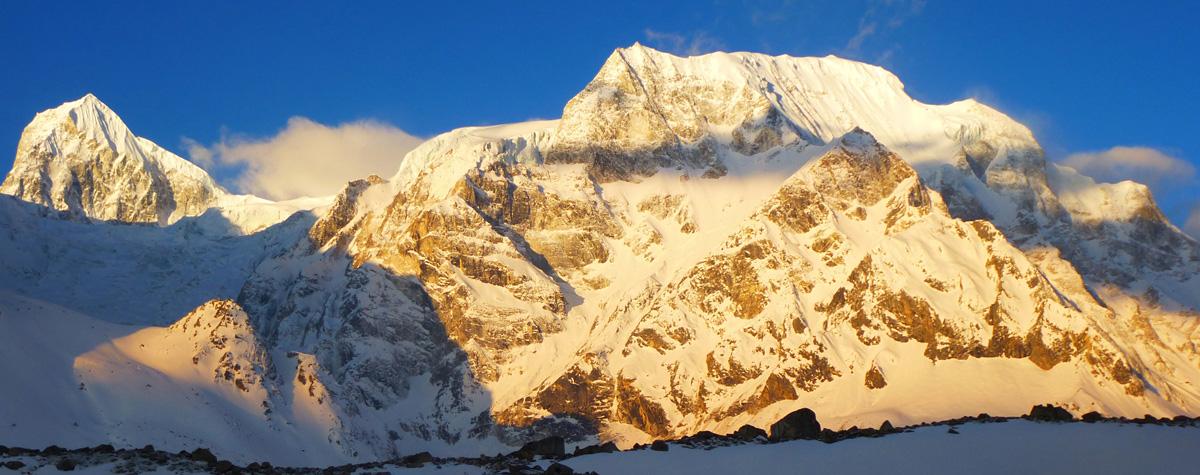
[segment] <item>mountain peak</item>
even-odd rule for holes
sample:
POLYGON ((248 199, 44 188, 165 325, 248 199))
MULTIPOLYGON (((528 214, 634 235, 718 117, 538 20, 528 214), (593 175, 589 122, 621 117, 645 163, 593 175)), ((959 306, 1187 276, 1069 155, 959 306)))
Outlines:
POLYGON ((861 205, 869 206, 890 195, 904 181, 917 175, 916 171, 906 162, 882 144, 878 142, 872 134, 856 126, 832 143, 829 151, 807 164, 800 173, 807 174, 810 183, 837 207, 846 208, 861 205))
POLYGON ((0 192, 33 203, 93 219, 169 224, 182 217, 200 214, 225 192, 202 169, 146 139, 137 137, 114 111, 93 94, 88 94, 37 114, 21 135, 13 168, 0 186, 0 192))
POLYGON ((837 146, 849 152, 857 154, 868 154, 879 151, 882 147, 873 135, 869 132, 859 127, 855 126, 854 128, 839 138, 836 142, 837 146))
POLYGON ((84 118, 83 114, 93 113, 99 117, 112 120, 123 124, 119 116, 105 103, 92 93, 89 92, 79 98, 72 101, 65 102, 58 106, 38 114, 39 117, 45 114, 47 118, 54 117, 68 117, 81 119, 84 118))
POLYGON ((21 141, 50 141, 55 140, 54 134, 80 134, 84 137, 105 145, 119 153, 125 152, 134 146, 135 138, 121 118, 109 107, 92 93, 87 93, 81 98, 61 104, 57 107, 38 113, 22 135, 21 141))
POLYGON ((632 46, 616 49, 613 56, 629 59, 651 59, 654 63, 646 64, 639 62, 630 66, 659 66, 671 69, 684 69, 687 76, 706 76, 711 79, 729 78, 730 74, 751 80, 774 79, 770 76, 789 71, 813 70, 824 75, 833 75, 844 79, 857 77, 859 81, 875 82, 888 88, 901 90, 905 88, 898 77, 883 67, 830 54, 822 57, 779 55, 749 52, 731 52, 717 51, 696 55, 683 56, 659 50, 636 41, 632 46))
POLYGON ((113 111, 107 105, 91 92, 89 92, 78 99, 64 103, 60 108, 72 106, 79 107, 83 106, 90 107, 95 107, 110 113, 113 111))
MULTIPOLYGON (((787 123, 786 128, 810 143, 829 143, 857 126, 871 131, 880 141, 890 146, 944 141, 943 106, 932 106, 920 103, 908 96, 900 79, 882 67, 829 55, 824 57, 799 57, 743 52, 715 52, 698 56, 682 57, 636 43, 629 47, 616 49, 589 86, 571 102, 579 104, 606 104, 620 98, 620 107, 627 108, 635 104, 646 104, 649 120, 658 117, 687 144, 703 136, 706 130, 724 130, 761 119, 763 114, 773 114, 787 123), (908 117, 913 120, 895 121, 889 117, 908 117)), ((564 113, 564 125, 572 125, 573 106, 569 104, 564 113)), ((952 111, 959 116, 967 116, 977 112, 961 106, 952 111)), ((991 121, 991 117, 981 117, 979 121, 991 121)), ((598 116, 597 121, 611 121, 598 116)))

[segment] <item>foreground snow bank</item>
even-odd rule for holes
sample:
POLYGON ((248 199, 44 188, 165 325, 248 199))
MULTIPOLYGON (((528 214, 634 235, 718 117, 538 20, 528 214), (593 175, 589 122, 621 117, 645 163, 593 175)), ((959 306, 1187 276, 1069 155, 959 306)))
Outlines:
MULTIPOLYGON (((1191 473, 1195 467, 1194 449, 1200 446, 1200 428, 1193 424, 1155 425, 1108 421, 1096 423, 1056 423, 1011 420, 998 422, 924 426, 883 436, 848 439, 829 444, 810 439, 768 444, 752 443, 697 448, 676 442, 666 444, 666 451, 649 449, 578 456, 559 460, 559 466, 544 473, 560 473, 567 466, 575 473, 623 474, 652 473, 659 475, 711 473, 730 474, 856 473, 922 474, 1061 473, 1117 474, 1136 473, 1191 473)), ((195 455, 167 453, 150 449, 107 451, 40 451, 36 454, 11 452, 7 456, 0 447, 0 465, 20 461, 19 470, 51 474, 67 459, 76 473, 101 473, 114 472, 197 473, 235 471, 239 469, 226 462, 206 461, 195 455)), ((513 456, 490 460, 472 459, 438 459, 424 453, 405 460, 329 468, 278 468, 257 464, 246 468, 252 472, 295 473, 430 473, 541 473, 556 462, 549 459, 531 461, 513 456)))
POLYGON ((858 438, 831 444, 808 440, 763 445, 747 444, 702 450, 672 445, 667 453, 649 450, 581 456, 563 462, 577 471, 596 471, 600 473, 654 473, 658 475, 712 473, 792 474, 802 471, 808 473, 887 473, 892 474, 987 473, 1186 473, 1195 468, 1195 449, 1200 446, 1200 428, 1109 423, 1091 424, 1076 423, 1058 424, 1014 420, 1004 423, 970 423, 954 427, 958 434, 950 433, 947 426, 932 426, 879 438, 858 438))

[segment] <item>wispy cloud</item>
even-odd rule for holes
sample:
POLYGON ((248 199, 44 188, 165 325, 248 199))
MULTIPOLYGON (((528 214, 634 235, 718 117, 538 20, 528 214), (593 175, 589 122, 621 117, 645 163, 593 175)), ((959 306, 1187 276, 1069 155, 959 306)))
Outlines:
POLYGON ((747 12, 751 25, 758 27, 788 22, 800 15, 805 15, 808 10, 819 7, 815 5, 795 0, 743 0, 739 10, 747 12))
POLYGON ((1191 210, 1184 226, 1184 231, 1186 232, 1194 238, 1200 241, 1200 204, 1196 204, 1191 210))
POLYGON ((856 34, 848 41, 844 47, 845 50, 850 51, 858 51, 867 38, 875 34, 878 28, 878 24, 873 21, 865 21, 869 17, 865 16, 861 20, 856 34))
POLYGON ((1063 147, 1059 142, 1059 126, 1053 118, 1046 112, 1031 108, 1027 104, 1021 105, 1006 100, 993 88, 984 84, 976 84, 966 88, 959 97, 971 98, 994 109, 997 109, 1031 130, 1048 156, 1055 157, 1064 157, 1072 151, 1063 147))
POLYGON ((1098 180, 1108 182, 1114 182, 1129 179, 1143 183, 1153 188, 1157 188, 1191 182, 1196 174, 1196 167, 1187 161, 1154 148, 1141 146, 1116 146, 1107 150, 1072 154, 1063 159, 1062 163, 1098 180))
POLYGON ((644 32, 647 44, 654 48, 682 56, 693 56, 725 49, 725 43, 703 31, 699 31, 688 35, 670 32, 662 32, 647 28, 644 32))
POLYGON ((210 171, 214 169, 216 165, 214 153, 211 149, 191 138, 186 137, 182 138, 183 146, 190 161, 204 169, 210 171))
MULTIPOLYGON (((862 57, 867 42, 875 40, 885 40, 890 33, 898 29, 911 19, 919 15, 925 7, 926 0, 869 0, 867 7, 859 19, 855 34, 849 38, 841 50, 842 54, 853 57, 862 57)), ((878 63, 888 63, 902 47, 895 41, 878 46, 874 61, 878 63)))
POLYGON ((406 153, 421 143, 422 139, 390 125, 374 121, 363 121, 327 126, 303 117, 293 117, 277 135, 266 138, 224 137, 217 143, 207 147, 189 138, 184 138, 184 146, 191 160, 204 168, 228 168, 236 171, 229 181, 236 190, 276 200, 310 196, 321 196, 337 193, 348 181, 374 174, 386 177, 394 173, 406 153))

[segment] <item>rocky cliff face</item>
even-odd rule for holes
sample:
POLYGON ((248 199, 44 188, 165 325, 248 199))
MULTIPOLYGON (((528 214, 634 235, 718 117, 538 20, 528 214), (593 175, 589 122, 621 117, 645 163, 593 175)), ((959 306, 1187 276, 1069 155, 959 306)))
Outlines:
MULTIPOLYGON (((253 283, 241 297, 263 329, 291 327, 317 355, 329 378, 353 387, 373 409, 397 417, 400 436, 461 443, 492 438, 512 442, 546 432, 631 441, 766 423, 800 406, 815 406, 847 423, 878 424, 883 417, 922 419, 947 410, 918 401, 942 389, 947 406, 996 411, 1049 397, 1110 412, 1193 412, 1198 401, 1189 387, 1198 375, 1187 315, 1149 301, 1142 291, 1094 266, 1106 259, 1067 239, 1090 238, 1104 252, 1127 252, 1162 264, 1118 267, 1147 279, 1172 271, 1180 283, 1161 285, 1154 295, 1196 286, 1184 276, 1192 261, 1158 257, 1164 241, 1132 238, 1156 233, 1192 253, 1196 244, 1168 226, 1147 198, 1133 213, 1084 215, 1078 198, 1061 198, 1063 171, 1047 163, 1028 129, 974 101, 932 107, 908 99, 895 76, 873 67, 834 58, 774 58, 746 54, 677 58, 638 46, 613 53, 593 82, 568 104, 560 121, 460 130, 436 138, 408 156, 395 178, 351 183, 297 253, 265 265, 284 269, 300 261, 321 262, 319 274, 253 283), (414 394, 437 394, 435 416, 396 409, 416 403, 414 394), (937 380, 966 378, 982 373, 981 392, 939 387, 937 380), (1025 382, 1023 389, 1003 391, 1000 375, 1025 382), (348 370, 354 358, 373 360, 372 371, 348 370), (413 331, 380 331, 394 326, 421 328, 413 331)), ((383 433, 358 419, 358 436, 380 447, 383 433)))
POLYGON ((225 193, 203 170, 147 140, 133 135, 120 118, 94 96, 89 94, 80 99, 38 114, 22 134, 13 168, 0 186, 0 192, 30 202, 91 219, 129 222, 167 224, 186 216, 199 215, 225 193))
POLYGON ((211 373, 214 381, 231 385, 242 391, 248 392, 253 387, 261 387, 265 378, 273 377, 274 370, 264 348, 258 342, 247 315, 235 302, 227 300, 213 300, 202 305, 167 328, 168 337, 179 337, 191 343, 191 362, 211 373))
POLYGON ((428 447, 475 454, 553 432, 577 440, 597 438, 628 444, 703 430, 731 432, 746 423, 763 427, 800 407, 813 407, 830 426, 877 426, 885 419, 902 424, 984 412, 1018 414, 1045 400, 1113 415, 1194 414, 1200 409, 1200 354, 1197 349, 1197 245, 1164 219, 1143 186, 1099 184, 1048 162, 1028 129, 974 100, 931 106, 909 99, 897 77, 879 68, 836 58, 791 58, 739 53, 682 58, 637 46, 616 51, 558 120, 462 129, 438 136, 407 155, 395 176, 352 181, 299 241, 262 259, 236 298, 267 355, 263 383, 281 405, 296 404, 342 453, 368 458, 388 457, 428 447))

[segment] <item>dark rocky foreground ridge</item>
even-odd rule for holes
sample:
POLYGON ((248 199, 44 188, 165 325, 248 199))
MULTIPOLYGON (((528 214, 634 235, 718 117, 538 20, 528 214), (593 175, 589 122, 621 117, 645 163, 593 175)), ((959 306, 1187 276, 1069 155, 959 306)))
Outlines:
POLYGON ((987 413, 896 428, 887 420, 878 428, 851 428, 840 430, 822 428, 814 412, 805 408, 790 413, 775 423, 767 430, 747 425, 732 433, 723 435, 705 431, 681 438, 637 445, 624 452, 611 442, 578 447, 568 453, 563 437, 553 436, 526 444, 518 451, 490 456, 444 458, 423 452, 389 460, 327 467, 278 467, 266 462, 258 462, 240 466, 222 459, 206 448, 170 453, 148 445, 142 448, 116 448, 109 444, 73 449, 51 446, 39 449, 0 446, 0 468, 20 473, 29 473, 46 471, 109 470, 115 473, 139 473, 165 470, 177 473, 255 474, 319 474, 388 473, 426 467, 473 466, 486 473, 505 474, 570 474, 595 472, 577 472, 570 467, 571 458, 602 453, 618 453, 648 450, 666 452, 674 446, 691 449, 710 450, 721 447, 749 444, 774 444, 797 440, 812 440, 831 444, 855 438, 878 438, 936 426, 947 427, 947 434, 959 434, 958 427, 967 424, 993 424, 1024 420, 1039 423, 1120 424, 1153 425, 1200 429, 1200 417, 1157 418, 1147 415, 1141 418, 1107 417, 1093 411, 1076 417, 1064 408, 1050 404, 1033 406, 1028 414, 1018 417, 992 416, 987 413))

